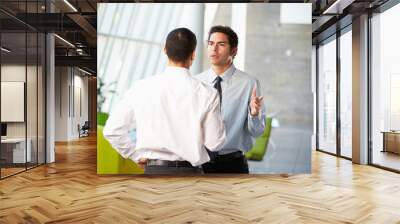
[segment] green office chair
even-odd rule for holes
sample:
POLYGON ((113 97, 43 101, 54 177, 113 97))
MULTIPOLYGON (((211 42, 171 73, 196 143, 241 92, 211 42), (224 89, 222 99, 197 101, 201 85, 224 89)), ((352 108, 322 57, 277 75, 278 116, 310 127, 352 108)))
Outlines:
POLYGON ((263 160, 264 156, 266 153, 267 148, 270 136, 270 134, 272 126, 272 118, 270 117, 266 117, 265 122, 265 129, 263 133, 263 134, 256 138, 255 144, 253 146, 251 150, 245 153, 246 158, 250 160, 260 161, 263 160))
POLYGON ((103 126, 97 126, 97 174, 143 174, 144 171, 135 163, 131 160, 125 159, 117 153, 117 152, 103 136, 103 126))
POLYGON ((104 126, 105 126, 106 121, 108 118, 108 114, 103 112, 98 112, 97 115, 97 125, 104 126))

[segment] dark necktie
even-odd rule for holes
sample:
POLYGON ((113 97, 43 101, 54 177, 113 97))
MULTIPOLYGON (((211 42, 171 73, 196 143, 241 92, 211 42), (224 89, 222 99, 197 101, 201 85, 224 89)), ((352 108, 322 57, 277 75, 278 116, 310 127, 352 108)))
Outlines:
POLYGON ((220 102, 221 104, 222 102, 222 90, 221 86, 222 78, 219 76, 217 76, 215 80, 214 88, 216 88, 219 94, 220 102))
MULTIPOLYGON (((222 91, 221 84, 222 78, 219 76, 217 76, 215 80, 214 88, 216 88, 218 92, 220 101, 220 105, 222 102, 222 91)), ((210 160, 212 160, 216 158, 218 154, 218 152, 213 152, 207 149, 208 154, 210 158, 210 160)))

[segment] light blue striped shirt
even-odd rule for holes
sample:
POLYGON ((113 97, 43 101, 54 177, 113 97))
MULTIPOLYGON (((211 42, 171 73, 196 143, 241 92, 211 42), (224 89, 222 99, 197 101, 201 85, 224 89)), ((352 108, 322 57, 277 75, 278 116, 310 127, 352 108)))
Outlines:
MULTIPOLYGON (((265 126, 265 108, 263 106, 258 116, 254 117, 250 115, 250 106, 251 96, 254 85, 257 85, 257 96, 261 95, 261 89, 259 81, 255 78, 242 71, 239 70, 233 65, 220 76, 222 79, 221 85, 222 93, 222 98, 221 111, 226 130, 226 140, 219 154, 226 154, 240 150, 243 151, 247 151, 251 149, 253 142, 252 137, 257 137, 263 133, 265 126)), ((194 76, 210 86, 214 86, 215 80, 217 76, 215 72, 211 69, 194 76)))

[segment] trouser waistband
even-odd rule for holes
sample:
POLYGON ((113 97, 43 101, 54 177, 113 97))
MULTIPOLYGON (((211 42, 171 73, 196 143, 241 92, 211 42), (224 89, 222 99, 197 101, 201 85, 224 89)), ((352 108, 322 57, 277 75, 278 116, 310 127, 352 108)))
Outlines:
POLYGON ((193 167, 190 162, 186 161, 171 161, 165 160, 151 159, 149 160, 148 160, 146 165, 149 166, 157 166, 174 167, 193 167))

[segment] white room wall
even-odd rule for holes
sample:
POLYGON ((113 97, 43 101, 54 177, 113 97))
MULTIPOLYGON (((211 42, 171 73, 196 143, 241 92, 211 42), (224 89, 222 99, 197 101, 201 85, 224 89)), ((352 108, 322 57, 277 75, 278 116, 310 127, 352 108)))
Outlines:
POLYGON ((56 67, 56 91, 55 98, 56 132, 55 141, 67 141, 79 138, 78 125, 83 125, 88 119, 88 78, 84 76, 82 72, 74 68, 68 67, 56 67), (79 109, 81 105, 81 114, 79 109))

